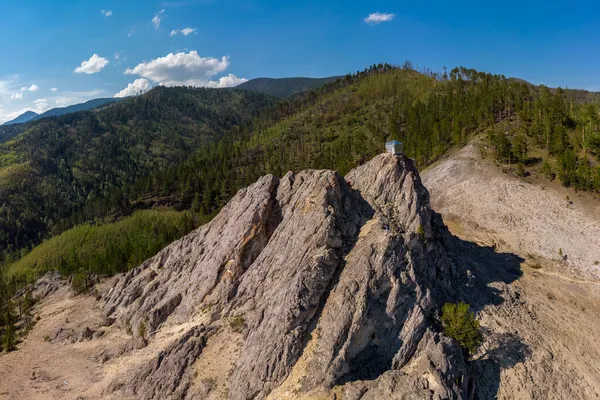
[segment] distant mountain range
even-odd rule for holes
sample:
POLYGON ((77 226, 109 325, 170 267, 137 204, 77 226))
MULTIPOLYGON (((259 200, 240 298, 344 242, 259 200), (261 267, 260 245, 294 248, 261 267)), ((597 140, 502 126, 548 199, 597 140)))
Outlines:
MULTIPOLYGON (((288 78, 256 78, 237 86, 236 89, 242 89, 272 96, 282 99, 287 98, 306 91, 316 89, 326 84, 335 81, 341 77, 333 76, 335 77, 315 78, 300 77, 288 78)), ((60 108, 54 108, 41 114, 30 111, 25 112, 14 119, 3 124, 4 126, 29 122, 38 120, 48 117, 54 117, 81 111, 89 110, 122 100, 121 98, 99 98, 82 103, 60 108)))
POLYGON ((332 77, 318 78, 295 77, 293 78, 256 78, 241 84, 236 87, 236 89, 243 89, 251 91, 258 92, 276 97, 281 99, 290 97, 299 93, 318 88, 326 84, 341 78, 337 76, 332 77))
POLYGON ((27 122, 39 116, 40 115, 32 111, 27 111, 14 119, 6 122, 2 125, 9 125, 23 123, 27 122))
POLYGON ((65 107, 54 108, 41 114, 38 114, 32 111, 27 111, 16 118, 3 124, 4 125, 18 124, 37 120, 48 117, 54 117, 81 111, 89 110, 122 100, 121 98, 101 98, 90 100, 86 102, 65 107))

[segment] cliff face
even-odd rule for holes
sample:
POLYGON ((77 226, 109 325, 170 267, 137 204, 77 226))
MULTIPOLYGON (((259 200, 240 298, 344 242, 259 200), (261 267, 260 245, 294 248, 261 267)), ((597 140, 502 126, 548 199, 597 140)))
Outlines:
POLYGON ((466 395, 469 378, 462 354, 454 342, 441 334, 435 318, 446 297, 453 292, 450 278, 455 272, 438 236, 438 221, 430 209, 429 196, 411 159, 385 154, 350 172, 345 179, 331 171, 305 171, 278 179, 268 175, 238 193, 211 222, 174 243, 118 280, 102 297, 106 323, 132 330, 140 348, 173 325, 186 327, 154 359, 112 385, 109 389, 142 398, 216 398, 218 391, 232 399, 295 398, 319 392, 339 391, 345 398, 457 398, 466 395), (223 338, 226 331, 230 343, 236 343, 234 351, 221 354, 221 362, 230 364, 225 389, 194 378, 203 368, 201 355, 210 341, 223 338), (145 326, 147 334, 141 339, 139 325, 145 326))

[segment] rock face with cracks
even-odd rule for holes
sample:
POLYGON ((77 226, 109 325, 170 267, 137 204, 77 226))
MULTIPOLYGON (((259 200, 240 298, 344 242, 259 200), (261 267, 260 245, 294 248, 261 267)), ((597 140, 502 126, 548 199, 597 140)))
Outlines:
POLYGON ((391 398, 458 398, 466 396, 469 378, 462 353, 454 342, 441 334, 436 321, 437 312, 451 291, 452 264, 437 236, 427 190, 423 187, 412 159, 385 154, 350 172, 345 179, 332 171, 310 170, 278 178, 268 175, 238 193, 212 221, 163 249, 160 253, 120 278, 102 297, 105 320, 139 335, 137 327, 144 323, 149 341, 173 324, 191 324, 190 330, 175 340, 143 368, 111 386, 110 390, 147 399, 194 397, 191 366, 211 336, 229 327, 228 321, 235 321, 242 340, 227 381, 229 399, 262 399, 288 384, 298 396, 320 390, 338 390, 344 399, 391 398), (289 381, 300 374, 296 383, 289 381))

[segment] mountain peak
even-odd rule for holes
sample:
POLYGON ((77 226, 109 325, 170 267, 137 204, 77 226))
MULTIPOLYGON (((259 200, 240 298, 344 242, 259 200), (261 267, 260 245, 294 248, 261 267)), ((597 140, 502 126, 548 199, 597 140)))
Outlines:
POLYGON ((6 122, 2 125, 9 125, 13 124, 24 123, 29 121, 37 117, 39 114, 36 113, 32 111, 27 111, 25 112, 14 119, 6 122))
POLYGON ((458 347, 430 324, 428 316, 438 305, 431 291, 447 281, 435 278, 447 273, 450 266, 441 247, 424 241, 433 236, 428 192, 422 185, 414 162, 403 155, 383 154, 347 174, 346 180, 331 170, 311 170, 286 174, 281 180, 269 174, 238 193, 211 222, 172 244, 121 278, 103 297, 105 318, 123 328, 144 324, 150 332, 159 332, 187 321, 199 321, 186 328, 157 356, 162 360, 159 369, 153 361, 139 373, 121 377, 111 386, 132 395, 153 399, 165 387, 170 387, 176 395, 205 397, 210 389, 201 384, 186 392, 193 380, 190 370, 178 362, 177 354, 197 354, 199 363, 203 363, 202 348, 218 338, 238 343, 233 356, 220 360, 234 371, 227 382, 231 399, 261 398, 289 387, 302 391, 320 390, 342 384, 347 393, 368 390, 376 397, 386 395, 366 380, 379 379, 387 384, 398 379, 411 384, 407 387, 395 386, 396 393, 408 393, 416 387, 427 387, 442 397, 459 395, 462 389, 455 383, 468 375, 458 347), (412 360, 426 356, 431 362, 410 375, 399 370, 412 360), (423 377, 426 372, 438 377, 435 383, 423 377), (301 383, 289 378, 298 374, 303 376, 301 383), (456 360, 452 366, 443 360, 456 360))

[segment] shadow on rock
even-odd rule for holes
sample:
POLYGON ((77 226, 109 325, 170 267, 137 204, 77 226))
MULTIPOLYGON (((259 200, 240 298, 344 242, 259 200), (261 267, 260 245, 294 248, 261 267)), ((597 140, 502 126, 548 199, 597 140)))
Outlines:
POLYGON ((523 343, 518 335, 511 333, 503 333, 497 334, 486 332, 484 333, 488 338, 489 347, 484 350, 483 354, 471 363, 471 369, 474 377, 473 381, 475 382, 472 388, 475 398, 482 399, 496 398, 500 385, 500 375, 502 370, 514 367, 516 365, 523 362, 531 356, 531 351, 527 345, 523 343))
POLYGON ((489 246, 481 246, 475 243, 463 240, 451 234, 439 214, 434 214, 433 219, 444 246, 453 264, 453 288, 455 292, 451 296, 470 305, 472 310, 476 312, 481 311, 485 306, 492 305, 497 306, 503 303, 507 294, 506 291, 507 285, 519 279, 523 275, 520 264, 525 260, 514 253, 497 253, 494 248, 489 246))
MULTIPOLYGON (((482 311, 487 305, 499 306, 506 302, 517 305, 521 303, 519 290, 508 285, 522 276, 521 263, 525 260, 514 253, 499 253, 492 247, 479 245, 475 243, 463 240, 451 234, 444 224, 440 215, 434 214, 434 220, 438 228, 438 232, 449 257, 454 265, 453 288, 454 293, 450 295, 456 302, 461 301, 469 304, 474 312, 482 311)), ((518 335, 511 333, 495 333, 483 327, 484 336, 487 340, 482 353, 470 365, 472 375, 470 392, 474 398, 483 399, 496 398, 499 388, 501 371, 523 362, 531 356, 531 351, 518 335)))

